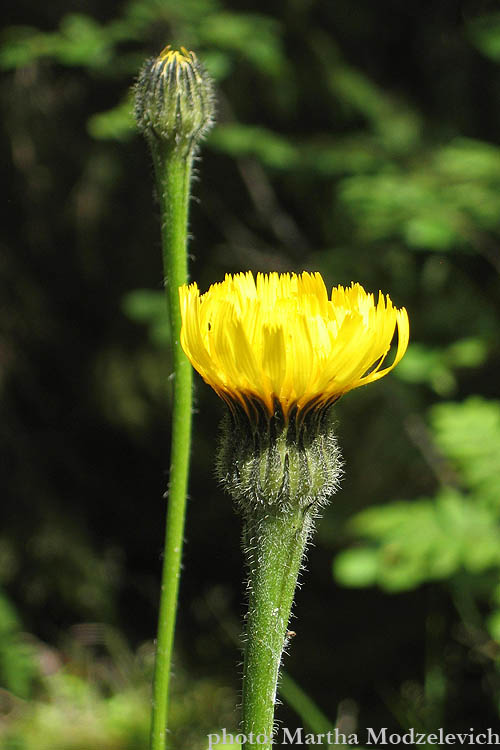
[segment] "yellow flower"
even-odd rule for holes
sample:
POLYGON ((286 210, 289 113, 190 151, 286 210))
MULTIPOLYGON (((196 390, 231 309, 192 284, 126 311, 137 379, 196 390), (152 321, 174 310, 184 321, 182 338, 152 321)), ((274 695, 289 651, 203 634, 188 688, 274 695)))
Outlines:
POLYGON ((379 379, 395 367, 406 351, 409 335, 409 324, 406 309, 395 309, 389 297, 380 292, 377 301, 355 282, 348 289, 341 286, 333 288, 330 299, 320 273, 284 274, 257 274, 256 282, 251 272, 225 276, 225 281, 213 285, 201 296, 195 283, 179 288, 182 321, 181 344, 193 366, 210 386, 230 405, 239 402, 247 410, 252 399, 261 402, 272 415, 278 400, 286 420, 293 407, 299 411, 330 405, 348 391, 379 379), (399 344, 391 365, 383 366, 397 327, 399 344))

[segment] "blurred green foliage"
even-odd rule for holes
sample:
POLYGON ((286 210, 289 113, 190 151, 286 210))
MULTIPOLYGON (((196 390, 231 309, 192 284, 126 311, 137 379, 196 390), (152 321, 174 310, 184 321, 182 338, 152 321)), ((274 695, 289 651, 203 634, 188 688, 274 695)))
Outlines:
POLYGON ((21 631, 19 619, 13 607, 4 594, 0 591, 0 683, 17 697, 28 698, 31 692, 32 686, 37 674, 34 657, 34 650, 21 631))
POLYGON ((170 342, 170 329, 168 321, 168 311, 166 307, 165 294, 157 291, 137 289, 129 293, 123 300, 123 308, 124 312, 131 320, 148 325, 149 334, 153 343, 159 346, 168 346, 170 342))
MULTIPOLYGON (((32 663, 39 662, 38 688, 31 702, 19 701, 15 691, 6 702, 6 710, 0 725, 0 745, 7 750, 88 750, 92 747, 109 750, 146 750, 149 743, 149 714, 152 649, 144 646, 134 654, 124 645, 120 636, 108 627, 90 623, 76 626, 66 643, 64 653, 52 652, 38 644, 33 644, 32 663)), ((174 733, 179 750, 206 750, 206 735, 217 728, 216 721, 233 722, 234 695, 214 680, 201 680, 196 683, 187 680, 183 670, 179 668, 173 698, 171 729, 174 733)))
POLYGON ((477 368, 485 362, 488 352, 485 340, 476 338, 458 340, 447 346, 436 348, 431 348, 423 344, 418 343, 412 344, 398 368, 398 377, 409 383, 418 384, 426 384, 441 396, 449 396, 458 388, 458 381, 455 372, 461 368, 477 368))
MULTIPOLYGON (((415 727, 425 730, 495 725, 500 714, 499 458, 500 448, 499 363, 500 183, 500 27, 498 11, 492 3, 349 3, 228 3, 223 0, 133 0, 108 6, 85 0, 70 10, 59 2, 44 6, 21 0, 6 11, 0 47, 3 163, 9 192, 1 242, 0 377, 0 452, 4 459, 0 545, 0 685, 9 697, 0 717, 0 736, 7 748, 64 747, 141 748, 147 735, 148 668, 133 661, 155 630, 170 408, 168 336, 162 287, 159 233, 148 153, 134 131, 130 87, 144 59, 171 42, 195 49, 218 86, 218 122, 202 150, 191 213, 191 273, 202 289, 234 270, 321 270, 329 285, 357 281, 408 308, 412 330, 410 350, 393 375, 340 401, 336 411, 347 471, 341 492, 318 524, 318 545, 310 552, 310 573, 297 601, 297 632, 287 664, 294 678, 280 716, 286 727, 292 724, 415 727), (96 652, 84 662, 66 650, 74 622, 110 624, 134 645, 128 656, 96 652), (50 675, 40 659, 47 647, 60 656, 50 675)), ((175 735, 178 748, 198 748, 207 732, 238 725, 232 708, 238 684, 237 652, 225 635, 240 614, 239 523, 212 478, 213 446, 222 406, 200 383, 196 399, 196 426, 179 633, 175 735)))
POLYGON ((142 695, 123 690, 108 698, 97 695, 87 680, 73 675, 59 673, 46 681, 47 691, 44 701, 33 703, 30 711, 26 711, 14 725, 3 732, 2 743, 5 750, 29 750, 36 748, 47 750, 88 750, 91 746, 116 750, 137 750, 146 749, 148 745, 148 703, 142 695))
POLYGON ((488 572, 496 572, 492 582, 500 580, 500 402, 471 397, 462 403, 444 402, 433 407, 430 413, 431 432, 423 437, 439 452, 427 454, 442 485, 435 496, 391 503, 367 509, 352 518, 349 525, 353 532, 371 543, 344 551, 335 560, 334 571, 338 580, 345 585, 360 586, 378 584, 390 591, 410 589, 427 581, 453 578, 465 572, 471 576, 488 572))

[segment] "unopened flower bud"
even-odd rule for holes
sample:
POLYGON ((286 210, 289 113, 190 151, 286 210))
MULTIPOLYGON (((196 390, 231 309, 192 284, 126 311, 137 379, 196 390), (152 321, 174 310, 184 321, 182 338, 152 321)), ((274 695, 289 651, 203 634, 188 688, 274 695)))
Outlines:
POLYGON ((139 75, 135 88, 135 115, 138 126, 152 145, 156 142, 162 142, 168 147, 188 151, 194 149, 199 141, 208 131, 213 123, 214 109, 214 97, 211 79, 193 52, 181 47, 179 51, 172 49, 169 44, 157 57, 146 61, 139 75))

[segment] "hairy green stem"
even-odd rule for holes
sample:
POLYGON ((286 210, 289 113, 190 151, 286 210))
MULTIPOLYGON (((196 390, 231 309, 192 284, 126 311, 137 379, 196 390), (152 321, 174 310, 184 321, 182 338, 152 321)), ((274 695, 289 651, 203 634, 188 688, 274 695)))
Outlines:
POLYGON ((312 516, 307 508, 282 509, 267 505, 255 508, 247 517, 243 540, 249 573, 249 605, 247 619, 242 701, 243 717, 243 732, 247 739, 244 749, 249 750, 257 743, 261 750, 269 750, 272 746, 274 712, 280 663, 287 640, 287 629, 295 590, 307 542, 313 526, 312 516))
POLYGON ((180 345, 181 320, 178 296, 178 287, 187 282, 187 229, 192 151, 182 154, 173 149, 160 151, 159 145, 153 152, 158 193, 161 206, 162 227, 163 263, 170 320, 174 378, 170 468, 166 528, 153 688, 152 722, 150 744, 151 750, 165 750, 169 704, 169 687, 183 543, 191 437, 192 389, 192 368, 180 345))

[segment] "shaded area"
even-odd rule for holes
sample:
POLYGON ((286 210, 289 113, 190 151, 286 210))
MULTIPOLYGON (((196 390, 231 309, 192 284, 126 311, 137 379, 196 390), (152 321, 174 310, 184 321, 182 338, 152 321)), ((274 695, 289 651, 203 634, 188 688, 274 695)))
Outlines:
MULTIPOLYGON (((500 258, 500 17, 494 3, 479 2, 241 3, 138 0, 106 6, 84 0, 69 15, 66 4, 17 3, 6 11, 1 49, 2 157, 6 190, 0 252, 0 444, 2 487, 0 542, 0 684, 5 690, 0 736, 13 747, 38 748, 46 716, 27 707, 54 706, 53 735, 45 729, 47 748, 68 748, 63 719, 72 705, 83 734, 70 747, 140 748, 146 745, 149 678, 158 594, 170 418, 169 359, 162 285, 158 216, 147 149, 132 127, 129 88, 144 58, 171 42, 194 48, 214 76, 219 93, 218 124, 204 146, 191 207, 191 272, 202 290, 229 271, 320 270, 329 286, 359 281, 367 290, 384 290, 411 315, 411 348, 395 372, 383 381, 348 395, 337 406, 339 439, 347 465, 342 490, 324 512, 297 601, 287 669, 324 718, 347 727, 377 727, 464 730, 498 723, 500 618, 499 471, 500 444, 498 310, 500 258), (85 714, 85 694, 94 708, 85 714)), ((174 719, 176 748, 203 748, 207 732, 237 728, 238 633, 243 604, 240 523, 213 478, 214 442, 223 406, 198 379, 190 505, 179 623, 174 719)), ((308 702, 296 697, 279 709, 279 720, 289 728, 316 724, 308 702)))

